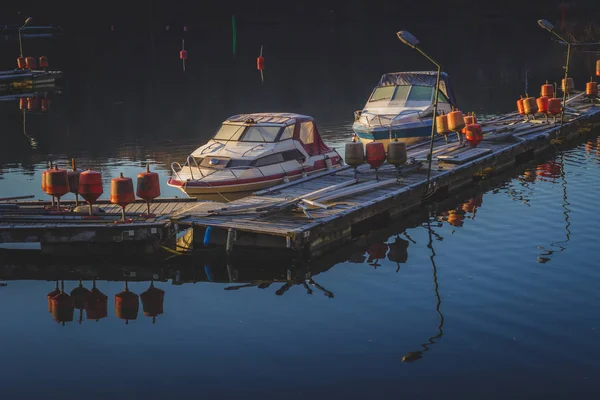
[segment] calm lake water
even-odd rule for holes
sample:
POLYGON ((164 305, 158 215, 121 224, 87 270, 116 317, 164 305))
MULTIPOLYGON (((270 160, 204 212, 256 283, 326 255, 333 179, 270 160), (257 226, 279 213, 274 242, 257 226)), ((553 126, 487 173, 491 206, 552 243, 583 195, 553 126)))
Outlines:
MULTIPOLYGON (((318 398, 596 398, 600 392, 600 308, 596 204, 600 178, 600 132, 593 132, 584 140, 439 204, 433 204, 405 220, 360 238, 354 245, 307 264, 288 260, 254 263, 196 258, 157 261, 151 265, 121 265, 118 260, 84 260, 69 264, 11 256, 1 260, 0 313, 3 317, 0 386, 3 398, 166 398, 175 397, 293 399, 318 398), (68 294, 79 285, 95 287, 108 296, 106 317, 101 310, 75 310, 72 322, 57 323, 48 311, 46 295, 55 289, 58 278, 68 294), (165 292, 162 308, 145 300, 132 320, 117 318, 114 295, 124 290, 126 280, 129 290, 139 296, 153 285, 165 292)), ((231 21, 216 21, 213 27, 199 27, 185 36, 190 57, 184 75, 178 56, 182 33, 155 32, 153 36, 118 30, 25 41, 32 54, 48 54, 52 65, 66 71, 66 83, 60 92, 49 93, 50 110, 21 113, 15 99, 0 102, 3 145, 0 149, 0 196, 33 195, 41 199, 40 175, 49 160, 64 166, 75 156, 81 167, 101 170, 106 184, 121 171, 132 177, 150 161, 166 183, 171 161, 181 161, 212 134, 220 122, 231 114, 255 111, 292 111, 314 115, 325 140, 340 150, 349 138, 353 111, 360 108, 383 72, 432 68, 417 53, 399 43, 393 32, 403 28, 411 30, 450 73, 461 108, 483 115, 511 111, 517 96, 547 80, 560 80, 563 50, 531 21, 497 21, 460 28, 441 20, 434 31, 410 20, 397 25, 386 22, 253 24, 241 18, 236 59, 231 56, 231 21), (265 83, 253 66, 261 44, 265 46, 265 83), (455 48, 439 41, 439 32, 457 37, 455 48), (522 34, 548 46, 533 46, 516 40, 522 34)), ((19 44, 13 40, 0 41, 1 69, 10 69, 19 44)), ((576 84, 588 78, 594 57, 574 54, 576 84)), ((163 196, 182 195, 163 184, 163 196)))

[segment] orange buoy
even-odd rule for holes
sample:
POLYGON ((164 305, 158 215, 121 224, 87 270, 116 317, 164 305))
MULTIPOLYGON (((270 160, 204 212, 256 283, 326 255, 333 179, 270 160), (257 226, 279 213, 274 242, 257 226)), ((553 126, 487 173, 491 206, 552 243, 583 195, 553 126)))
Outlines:
POLYGON ((525 115, 534 114, 538 111, 536 101, 537 100, 533 97, 526 97, 523 101, 523 106, 525 115))
POLYGON ((48 59, 46 56, 40 56, 39 59, 39 67, 42 68, 47 68, 49 66, 48 59))
POLYGON ((437 116, 436 119, 436 131, 438 134, 442 134, 446 135, 447 133, 451 132, 448 126, 448 120, 447 115, 445 115, 442 111, 442 115, 437 116))
POLYGON ((51 314, 52 312, 52 303, 51 301, 53 297, 54 297, 61 293, 60 292, 58 280, 56 282, 56 286, 54 290, 48 293, 47 297, 48 305, 48 310, 51 314))
POLYGON ((260 56, 258 57, 257 58, 257 70, 262 71, 264 70, 265 62, 265 61, 264 57, 260 56))
POLYGON ((549 98, 545 96, 543 96, 536 99, 536 103, 538 110, 539 114, 540 113, 546 114, 548 110, 548 102, 549 98))
POLYGON ((76 165, 76 161, 73 157, 72 162, 72 170, 67 172, 68 180, 69 181, 70 193, 71 193, 75 194, 76 202, 77 207, 79 203, 78 200, 79 182, 81 171, 77 170, 76 165))
POLYGON ((125 210, 126 206, 135 201, 132 179, 123 176, 123 173, 120 173, 120 177, 112 179, 111 183, 111 187, 110 202, 114 204, 118 204, 122 209, 122 219, 125 220, 125 210))
POLYGON ((78 193, 88 202, 91 216, 93 214, 93 210, 92 206, 94 202, 98 199, 103 192, 102 181, 101 173, 90 169, 86 171, 82 172, 79 177, 79 182, 78 193))
POLYGON ((574 82, 573 78, 569 77, 568 76, 565 86, 565 79, 563 78, 561 82, 561 86, 563 93, 566 90, 567 93, 572 93, 574 89, 574 82))
POLYGON ((43 111, 47 111, 49 108, 50 100, 46 98, 42 98, 40 102, 41 104, 41 110, 43 111))
POLYGON ((596 65, 596 75, 599 76, 600 76, 600 60, 597 60, 596 65))
POLYGON ((464 116, 464 119, 465 125, 474 124, 475 122, 475 117, 469 114, 466 116, 464 116))
POLYGON ((25 57, 21 56, 17 58, 17 65, 18 69, 25 69, 26 67, 26 62, 25 57))
POLYGON ((549 98, 553 98, 554 96, 554 89, 553 85, 548 83, 548 81, 546 81, 546 83, 541 86, 541 97, 545 96, 549 98))
POLYGON ((598 84, 592 80, 589 81, 591 82, 587 82, 586 85, 586 95, 589 96, 596 96, 598 93, 598 84))
POLYGON ((26 64, 26 68, 31 69, 29 70, 37 69, 37 60, 33 57, 26 57, 25 60, 26 64))
POLYGON ((475 147, 481 142, 483 138, 482 133, 482 129, 480 125, 478 124, 470 124, 465 127, 465 138, 469 144, 473 147, 475 147))
MULTIPOLYGON (((54 296, 51 300, 52 306, 52 316, 55 321, 61 323, 69 322, 73 321, 74 307, 73 301, 71 297, 62 290, 58 295, 54 296)), ((64 281, 63 283, 63 290, 64 288, 64 281)))
POLYGON ((147 202, 147 214, 150 215, 150 202, 161 195, 160 188, 159 178, 158 174, 154 172, 150 172, 150 168, 148 163, 145 172, 138 173, 137 178, 137 184, 136 195, 141 198, 147 202))
POLYGON ((50 195, 56 197, 57 199, 58 210, 60 211, 60 197, 70 192, 70 190, 68 178, 67 171, 63 169, 59 169, 56 165, 55 168, 48 171, 46 175, 46 179, 45 192, 50 195))
POLYGON ((525 114, 523 101, 523 97, 521 96, 522 97, 518 100, 517 101, 517 109, 518 113, 523 115, 525 114))
POLYGON ((186 50, 182 49, 179 53, 179 56, 181 60, 187 60, 188 54, 186 50))
POLYGON ((140 296, 143 308, 143 312, 145 316, 152 317, 153 325, 155 322, 155 317, 163 313, 164 291, 153 286, 155 285, 151 281, 151 286, 144 292, 140 296))
POLYGON ((108 297, 96 288, 96 284, 94 279, 93 283, 93 287, 89 294, 88 299, 86 310, 86 315, 88 320, 94 320, 98 321, 103 318, 107 317, 108 314, 107 309, 107 303, 108 297))
POLYGON ((550 98, 548 101, 547 110, 548 114, 555 116, 558 114, 562 113, 562 104, 561 99, 557 98, 550 98))
POLYGON ((460 132, 466 125, 464 118, 464 117, 461 111, 456 110, 451 112, 447 115, 448 123, 448 128, 452 131, 456 132, 460 132))
POLYGON ((19 106, 20 110, 25 110, 27 107, 27 98, 23 97, 22 96, 19 100, 19 106))
POLYGON ((117 318, 121 319, 125 319, 127 324, 129 320, 134 320, 137 318, 139 307, 139 299, 138 295, 128 290, 128 286, 126 281, 125 283, 125 290, 115 295, 115 310, 117 318))
POLYGON ((38 102, 36 97, 29 97, 31 98, 27 98, 27 110, 30 111, 37 109, 38 102))
POLYGON ((385 149, 383 143, 379 142, 371 142, 366 144, 366 156, 367 162, 372 168, 376 170, 376 179, 379 180, 377 173, 378 168, 382 165, 386 158, 385 149))

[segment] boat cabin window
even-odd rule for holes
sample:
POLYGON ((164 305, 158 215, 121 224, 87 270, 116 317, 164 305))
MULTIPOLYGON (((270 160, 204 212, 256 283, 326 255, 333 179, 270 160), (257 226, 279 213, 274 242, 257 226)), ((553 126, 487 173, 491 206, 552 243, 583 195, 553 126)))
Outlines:
POLYGON ((424 101, 431 102, 434 88, 430 86, 412 86, 410 92, 408 96, 407 101, 418 101, 422 102, 424 101))
POLYGON ((305 144, 310 144, 314 143, 314 125, 312 121, 307 121, 309 122, 303 122, 301 125, 299 137, 300 141, 305 144))
POLYGON ((281 128, 280 126, 269 126, 253 125, 248 127, 241 140, 241 141, 246 142, 274 142, 281 128))
POLYGON ((438 102, 445 103, 450 103, 448 99, 444 93, 440 90, 439 89, 438 96, 438 102))
POLYGON ((213 138, 214 140, 233 141, 237 141, 240 137, 244 131, 244 125, 223 124, 214 136, 213 138))
POLYGON ((281 141, 293 138, 295 124, 293 125, 286 126, 282 133, 280 138, 279 141, 281 141))
POLYGON ((386 86, 382 87, 377 87, 372 94, 370 99, 369 100, 370 102, 383 100, 390 99, 394 93, 395 86, 386 86))

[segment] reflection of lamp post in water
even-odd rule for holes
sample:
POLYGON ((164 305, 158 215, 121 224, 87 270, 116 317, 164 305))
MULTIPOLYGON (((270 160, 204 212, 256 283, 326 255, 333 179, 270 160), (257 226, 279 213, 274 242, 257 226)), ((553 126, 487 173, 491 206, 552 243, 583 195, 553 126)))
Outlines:
POLYGON ((435 343, 435 340, 441 338, 443 334, 444 317, 440 310, 441 302, 441 298, 439 292, 439 286, 437 278, 437 269, 434 258, 435 256, 435 252, 433 246, 433 238, 429 218, 426 225, 429 232, 429 242, 427 247, 431 249, 431 254, 430 258, 433 269, 434 290, 437 299, 436 310, 439 316, 438 334, 429 338, 427 342, 422 344, 423 350, 414 351, 406 353, 402 358, 402 362, 411 362, 422 358, 422 354, 430 349, 429 347, 435 343))
POLYGON ((26 129, 26 111, 27 110, 23 109, 23 132, 24 136, 28 139, 32 148, 32 149, 36 149, 38 147, 38 143, 36 139, 28 135, 26 129))

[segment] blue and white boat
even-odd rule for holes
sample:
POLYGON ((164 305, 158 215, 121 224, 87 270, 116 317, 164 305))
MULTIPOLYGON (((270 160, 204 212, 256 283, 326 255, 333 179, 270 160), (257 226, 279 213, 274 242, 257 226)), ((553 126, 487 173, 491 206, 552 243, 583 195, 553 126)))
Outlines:
MULTIPOLYGON (((433 101, 437 71, 421 71, 419 72, 400 72, 384 74, 375 88, 363 109, 355 112, 355 120, 353 124, 353 130, 363 143, 378 141, 384 143, 386 149, 388 141, 397 139, 409 145, 430 138, 433 119, 433 101)), ((456 104, 454 96, 448 75, 442 71, 440 78, 440 85, 438 107, 438 115, 442 113, 449 113, 456 104)))

